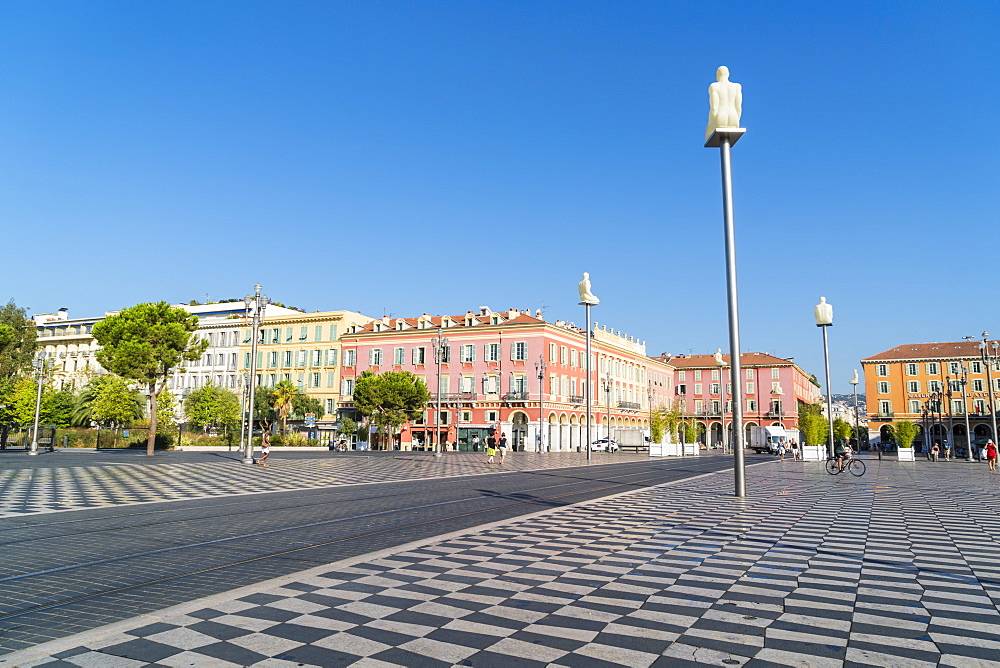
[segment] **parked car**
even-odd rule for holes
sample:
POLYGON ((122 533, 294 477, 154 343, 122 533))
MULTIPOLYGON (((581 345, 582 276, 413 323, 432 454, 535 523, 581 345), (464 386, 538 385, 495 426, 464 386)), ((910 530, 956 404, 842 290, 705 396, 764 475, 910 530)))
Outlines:
POLYGON ((596 451, 617 452, 619 448, 617 442, 613 439, 604 438, 594 441, 591 445, 591 450, 596 451))

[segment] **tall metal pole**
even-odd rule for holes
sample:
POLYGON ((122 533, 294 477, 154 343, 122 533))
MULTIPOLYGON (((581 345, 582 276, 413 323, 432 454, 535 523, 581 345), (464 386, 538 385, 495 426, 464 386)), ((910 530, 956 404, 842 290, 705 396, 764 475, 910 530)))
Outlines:
POLYGON ((240 379, 241 387, 241 414, 240 437, 239 453, 245 452, 246 428, 246 412, 248 392, 249 390, 246 379, 247 379, 247 375, 243 374, 240 379))
POLYGON ((829 440, 828 445, 828 456, 832 458, 834 455, 834 437, 833 424, 832 401, 832 394, 830 372, 827 330, 833 323, 817 325, 821 328, 823 335, 824 356, 826 383, 827 407, 828 435, 829 440))
POLYGON ((34 421, 32 441, 30 447, 29 455, 38 456, 38 434, 42 388, 42 383, 44 374, 45 352, 40 352, 32 363, 37 370, 37 385, 36 402, 34 414, 34 421))
POLYGON ((966 389, 968 373, 967 368, 963 362, 961 365, 962 376, 961 381, 963 401, 963 410, 966 429, 967 444, 966 445, 966 462, 974 462, 972 452, 972 441, 970 429, 970 423, 966 389))
POLYGON ((586 353, 587 359, 586 363, 587 375, 587 379, 585 384, 586 402, 586 439, 585 448, 587 455, 587 461, 591 461, 592 425, 592 387, 593 383, 591 342, 592 336, 591 303, 585 303, 586 323, 586 353))
POLYGON ((608 369, 604 383, 604 387, 606 395, 607 425, 606 438, 609 445, 611 440, 611 424, 610 405, 611 391, 613 387, 613 379, 610 370, 611 361, 608 358, 608 369))
POLYGON ((437 372, 437 378, 436 407, 434 425, 435 430, 434 447, 433 451, 435 457, 441 457, 441 452, 440 417, 442 404, 441 385, 441 367, 445 352, 445 348, 448 344, 448 340, 442 335, 442 328, 439 326, 437 330, 437 335, 432 340, 432 346, 435 357, 437 372))
POLYGON ((722 433, 723 449, 725 453, 728 449, 729 441, 726 429, 726 408, 725 393, 724 364, 722 364, 719 371, 720 377, 720 388, 721 408, 720 412, 721 416, 722 433))
MULTIPOLYGON (((995 444, 998 442, 997 430, 996 409, 994 395, 994 389, 992 375, 992 367, 998 358, 995 353, 992 357, 988 352, 989 347, 987 342, 988 332, 984 331, 982 335, 983 341, 979 347, 981 351, 983 361, 986 366, 988 385, 988 393, 990 404, 990 411, 992 431, 992 438, 995 444)), ((994 351, 996 352, 998 344, 994 342, 994 351)))
POLYGON ((253 445, 252 438, 253 432, 256 377, 256 366, 260 321, 265 306, 269 299, 261 294, 262 286, 258 282, 254 287, 254 295, 245 297, 244 301, 248 309, 252 309, 251 354, 250 360, 248 418, 246 446, 243 459, 243 464, 253 464, 253 445))
POLYGON ((544 452, 543 441, 543 386, 544 376, 547 368, 547 364, 544 359, 544 354, 540 354, 539 359, 535 364, 537 377, 539 382, 539 427, 538 436, 536 440, 536 448, 538 452, 544 452))
MULTIPOLYGON (((731 363, 731 378, 741 378, 740 342, 736 264, 735 237, 733 215, 731 166, 730 153, 731 144, 730 133, 718 130, 715 133, 721 135, 720 148, 723 192, 724 226, 729 324, 729 340, 731 363)), ((733 430, 733 444, 735 496, 746 497, 744 452, 742 444, 743 438, 743 394, 741 383, 734 383, 733 400, 734 405, 732 426, 733 430)))
POLYGON ((857 389, 858 381, 857 372, 855 369, 853 378, 850 382, 853 388, 854 407, 855 425, 855 436, 859 452, 861 449, 861 444, 859 420, 858 407, 858 398, 857 389))

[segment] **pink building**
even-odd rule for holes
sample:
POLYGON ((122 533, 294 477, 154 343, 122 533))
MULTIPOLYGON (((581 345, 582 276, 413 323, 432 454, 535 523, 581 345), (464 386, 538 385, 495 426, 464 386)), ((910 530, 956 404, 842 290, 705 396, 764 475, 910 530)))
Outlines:
MULTIPOLYGON (((797 428, 798 405, 815 403, 820 398, 820 388, 814 379, 790 360, 775 357, 765 353, 743 353, 741 357, 743 391, 745 395, 743 414, 747 439, 752 426, 782 426, 788 428, 797 428)), ((725 406, 727 432, 731 430, 732 408, 732 381, 728 355, 723 355, 723 368, 719 367, 713 355, 682 355, 678 356, 662 356, 655 358, 675 368, 674 380, 676 397, 686 416, 695 417, 705 430, 707 443, 714 444, 723 442, 723 401, 725 406)))
MULTIPOLYGON (((433 400, 421 420, 403 426, 396 445, 404 449, 429 447, 435 440, 435 425, 439 425, 437 438, 465 451, 477 435, 483 444, 491 433, 505 433, 516 450, 566 451, 581 449, 586 441, 586 332, 567 322, 546 323, 540 313, 513 309, 497 313, 485 307, 456 316, 432 316, 427 313, 415 318, 385 318, 351 329, 342 336, 341 414, 357 418, 352 399, 354 384, 363 371, 408 371, 425 381, 433 400), (435 359, 434 338, 444 337, 440 369, 435 359), (434 412, 440 395, 441 410, 436 421, 434 412)), ((592 337, 591 441, 610 434, 624 443, 642 444, 649 427, 649 406, 667 402, 673 394, 671 366, 646 357, 644 341, 600 328, 592 337)))

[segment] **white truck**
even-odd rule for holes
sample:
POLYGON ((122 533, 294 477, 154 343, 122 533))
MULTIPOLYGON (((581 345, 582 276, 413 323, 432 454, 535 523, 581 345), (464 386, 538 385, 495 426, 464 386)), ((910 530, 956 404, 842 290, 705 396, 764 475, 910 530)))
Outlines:
POLYGON ((783 441, 787 444, 790 443, 790 436, 783 427, 765 426, 754 426, 750 432, 750 441, 748 447, 753 450, 758 454, 768 453, 771 454, 777 454, 778 443, 783 441))

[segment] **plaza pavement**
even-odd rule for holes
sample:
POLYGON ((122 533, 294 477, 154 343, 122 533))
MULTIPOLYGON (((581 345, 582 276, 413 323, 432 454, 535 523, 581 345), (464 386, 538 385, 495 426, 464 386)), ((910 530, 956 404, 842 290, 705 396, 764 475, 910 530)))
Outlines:
POLYGON ((1000 568, 996 562, 1000 523, 1000 478, 981 464, 879 461, 869 457, 866 477, 828 476, 820 464, 774 460, 747 468, 747 499, 732 497, 732 472, 704 476, 510 520, 324 566, 0 657, 0 666, 271 666, 675 666, 692 665, 771 666, 999 666, 1000 568))

